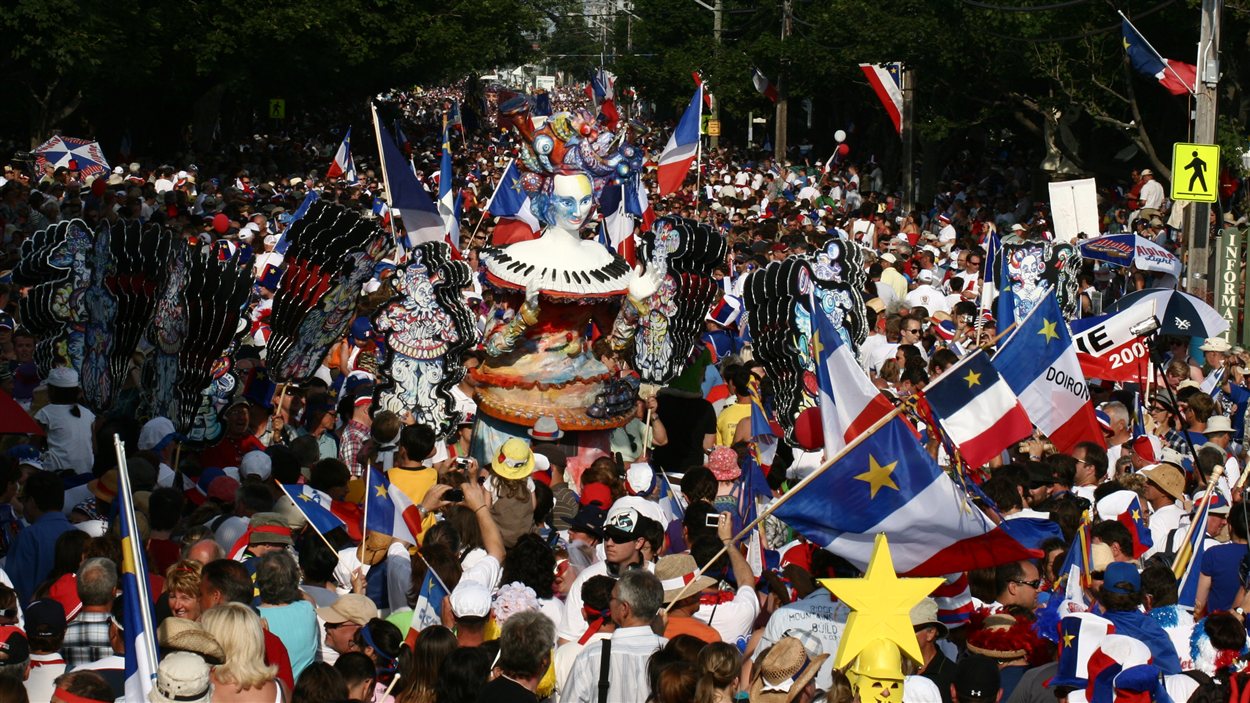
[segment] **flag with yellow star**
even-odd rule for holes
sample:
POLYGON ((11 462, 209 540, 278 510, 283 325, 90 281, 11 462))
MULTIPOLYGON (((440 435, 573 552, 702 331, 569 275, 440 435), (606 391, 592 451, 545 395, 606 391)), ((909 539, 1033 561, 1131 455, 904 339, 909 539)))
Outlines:
POLYGON ((282 488, 294 505, 312 526, 323 535, 331 530, 346 526, 344 522, 330 510, 330 500, 329 496, 306 484, 280 484, 282 488))
POLYGON ((970 467, 980 467, 1014 443, 1030 435, 1033 428, 1024 409, 1010 387, 1000 376, 985 352, 978 350, 935 379, 924 391, 924 396, 941 426, 970 467))
POLYGON ((1068 452, 1080 442, 1089 441, 1105 447, 1105 441, 1091 402, 1088 385, 1079 363, 1069 330, 1053 291, 1050 291, 1017 326, 993 358, 993 365, 1017 396, 1033 424, 1047 436, 1059 452, 1068 452))
POLYGON ((416 535, 420 534, 422 529, 420 512, 409 497, 389 481, 385 474, 370 468, 367 475, 365 530, 390 535, 408 544, 417 545, 416 535))
POLYGON ((777 508, 774 514, 806 538, 862 568, 868 564, 875 535, 883 532, 889 537, 893 559, 899 571, 913 575, 942 575, 992 565, 1035 554, 989 522, 981 512, 967 505, 963 494, 920 444, 911 425, 902 417, 893 419, 777 508))
POLYGON ((531 208, 531 198, 523 186, 521 175, 514 159, 501 175, 495 191, 485 208, 494 217, 498 218, 493 238, 495 246, 534 238, 541 227, 531 208))

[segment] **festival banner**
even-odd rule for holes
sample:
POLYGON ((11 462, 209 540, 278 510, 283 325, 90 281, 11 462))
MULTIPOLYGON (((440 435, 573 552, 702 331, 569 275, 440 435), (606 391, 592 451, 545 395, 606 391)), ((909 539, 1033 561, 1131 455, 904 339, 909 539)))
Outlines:
MULTIPOLYGON (((1131 328, 1155 315, 1154 301, 1147 301, 1118 313, 1085 321, 1093 324, 1078 331, 1073 329, 1073 339, 1081 369, 1086 377, 1112 381, 1137 382, 1149 374, 1150 358, 1147 338, 1133 333, 1131 328)), ((1074 323, 1074 327, 1081 327, 1080 323, 1074 323)))

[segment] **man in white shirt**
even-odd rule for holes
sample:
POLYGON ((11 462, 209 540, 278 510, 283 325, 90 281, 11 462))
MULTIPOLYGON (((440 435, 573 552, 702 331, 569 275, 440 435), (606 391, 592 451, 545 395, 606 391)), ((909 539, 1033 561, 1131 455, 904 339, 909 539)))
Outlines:
MULTIPOLYGON (((651 573, 655 566, 643 558, 643 550, 646 540, 644 536, 651 527, 648 523, 655 522, 631 507, 610 516, 604 526, 604 545, 605 559, 590 565, 582 571, 572 585, 566 598, 564 617, 557 634, 560 641, 576 641, 582 636, 588 626, 582 611, 581 587, 593 576, 606 575, 616 577, 633 569, 641 569, 651 573)), ((662 601, 662 588, 658 598, 662 601)))
MULTIPOLYGON (((818 587, 806 597, 781 607, 771 615, 755 652, 763 652, 787 635, 804 640, 813 638, 819 642, 822 652, 832 653, 836 652, 851 610, 845 603, 833 600, 830 592, 825 587, 818 587)), ((829 656, 821 666, 816 678, 816 687, 827 691, 832 682, 831 673, 833 666, 833 658, 829 656)))
POLYGON ((1168 533, 1178 528, 1185 516, 1184 512, 1177 502, 1184 499, 1185 478, 1184 473, 1180 468, 1169 463, 1161 463, 1140 472, 1146 480, 1144 496, 1151 510, 1149 522, 1150 531, 1154 546, 1143 554, 1143 558, 1148 558, 1162 549, 1166 542, 1168 533))
POLYGON ((1137 217, 1144 218, 1159 215, 1165 199, 1165 193, 1162 184, 1155 180, 1152 170, 1146 168, 1141 172, 1142 186, 1139 192, 1139 199, 1141 206, 1137 217))
POLYGON ((593 703, 600 700, 598 686, 603 674, 603 667, 607 666, 608 689, 605 703, 645 703, 649 694, 647 667, 650 657, 669 641, 655 634, 649 626, 662 606, 664 590, 658 578, 645 570, 635 569, 623 574, 614 587, 609 605, 611 617, 617 627, 610 638, 587 645, 575 660, 566 685, 560 696, 560 703, 593 703), (611 647, 606 663, 603 656, 605 647, 611 647))
POLYGON ((921 269, 917 275, 918 285, 905 296, 905 304, 910 308, 923 307, 931 317, 935 312, 940 311, 950 313, 950 307, 946 295, 933 286, 934 276, 932 269, 921 269))

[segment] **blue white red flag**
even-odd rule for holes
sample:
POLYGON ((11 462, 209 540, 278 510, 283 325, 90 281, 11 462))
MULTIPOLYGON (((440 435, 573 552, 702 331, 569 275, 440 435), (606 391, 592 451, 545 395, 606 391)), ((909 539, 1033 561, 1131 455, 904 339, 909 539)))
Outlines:
POLYGON ((133 495, 128 473, 124 470, 119 473, 120 482, 118 514, 122 543, 121 587, 123 602, 123 638, 125 642, 124 668, 125 696, 126 700, 145 701, 154 684, 159 659, 155 647, 156 635, 145 555, 136 521, 133 495))
POLYGON ((876 534, 885 533, 889 538, 892 556, 899 570, 914 576, 937 576, 1000 564, 1037 555, 1000 530, 993 527, 982 513, 968 505, 963 494, 925 451, 907 420, 896 416, 844 455, 826 471, 817 475, 807 487, 794 490, 791 498, 773 513, 813 543, 845 558, 860 569, 867 566, 876 534), (837 510, 830 510, 831 495, 837 497, 837 510))
POLYGON ((1212 492, 1210 500, 1198 500, 1192 520, 1193 526, 1188 535, 1188 539, 1182 544, 1175 559, 1175 563, 1182 569, 1178 581, 1178 603, 1181 607, 1193 608, 1196 602, 1198 581, 1205 552, 1208 519, 1211 507, 1226 506, 1227 502, 1218 491, 1212 492))
POLYGON ((357 183, 358 179, 351 152, 351 128, 350 125, 336 153, 333 161, 327 172, 326 179, 341 177, 348 183, 357 183))
POLYGON ((1135 70, 1158 81, 1160 85, 1174 95, 1193 94, 1196 78, 1196 65, 1189 64, 1161 57, 1143 36, 1139 34, 1126 18, 1122 23, 1122 35, 1124 47, 1135 70))
POLYGON ((989 234, 984 243, 986 253, 982 262, 982 284, 979 307, 982 313, 992 310, 992 305, 996 296, 995 276, 998 275, 998 265, 1001 255, 1001 239, 995 230, 989 234))
POLYGON ((1084 374, 1081 370, 1067 325, 1052 290, 1018 325, 993 359, 993 365, 1019 399, 1033 424, 1047 436, 1059 452, 1068 452, 1081 441, 1090 441, 1105 447, 1105 440, 1097 421, 1084 374))
POLYGON ((750 386, 750 401, 751 405, 750 422, 750 431, 754 448, 754 457, 758 464, 764 466, 771 466, 776 454, 782 430, 779 424, 765 406, 760 390, 758 379, 752 378, 750 386))
POLYGON ((386 196, 393 215, 397 213, 407 234, 407 245, 411 247, 424 241, 444 241, 444 224, 437 208, 426 190, 417 179, 408 160, 404 158, 388 131, 380 122, 375 108, 373 112, 374 122, 386 191, 386 196))
POLYGON ((872 383, 858 363, 849 346, 842 339, 836 328, 820 306, 813 301, 811 349, 812 356, 816 359, 819 405, 826 459, 831 457, 893 409, 892 405, 872 383))
POLYGON ((420 513, 410 498, 390 482, 384 474, 370 467, 368 474, 366 489, 366 514, 365 529, 390 535, 409 544, 417 544, 416 535, 420 534, 422 530, 420 513))
POLYGON ((316 202, 320 197, 318 191, 314 190, 309 190, 304 199, 296 210, 291 214, 290 219, 286 222, 286 226, 275 247, 275 252, 283 255, 288 248, 290 243, 287 238, 287 234, 293 225, 305 216, 312 203, 316 202))
POLYGON ((658 190, 660 197, 676 192, 681 186, 697 153, 700 139, 700 130, 703 100, 703 87, 701 83, 696 88, 691 100, 658 160, 658 190))
POLYGON ((982 466, 1009 446, 1032 433, 1032 424, 1016 396, 995 369, 987 353, 979 350, 958 363, 928 386, 923 393, 934 415, 969 466, 974 468, 982 466))
POLYGON ((328 495, 305 484, 279 484, 292 501, 297 509, 302 513, 310 525, 323 535, 336 528, 345 527, 345 523, 331 511, 330 499, 328 495))
POLYGON ((900 80, 902 68, 901 63, 896 62, 881 64, 859 64, 870 85, 882 103, 897 131, 901 135, 903 101, 900 80))
POLYGON ((442 149, 440 167, 438 202, 438 211, 443 221, 446 234, 452 247, 459 251, 460 245, 458 214, 456 210, 456 197, 453 185, 454 178, 448 131, 446 124, 443 130, 442 149))
POLYGON ((776 88, 762 72, 757 68, 752 68, 752 81, 753 85, 758 92, 766 97, 771 101, 775 103, 780 98, 776 88))
POLYGON ((504 172, 491 198, 487 203, 485 208, 490 214, 498 219, 493 235, 492 244, 499 246, 535 238, 541 226, 531 209, 530 197, 523 187, 519 170, 514 159, 504 172))
POLYGON ((427 570, 419 591, 418 598, 414 606, 414 610, 410 628, 414 631, 419 632, 432 625, 441 625, 443 601, 450 593, 434 571, 427 566, 427 570))

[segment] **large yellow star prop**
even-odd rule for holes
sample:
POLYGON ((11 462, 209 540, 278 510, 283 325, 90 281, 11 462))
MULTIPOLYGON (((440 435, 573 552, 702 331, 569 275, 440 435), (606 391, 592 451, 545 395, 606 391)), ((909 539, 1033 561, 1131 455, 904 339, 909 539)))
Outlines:
POLYGON ((969 388, 980 384, 981 383, 980 379, 982 374, 970 370, 963 380, 967 383, 969 388))
POLYGON ((870 498, 874 498, 880 489, 888 486, 898 492, 899 488, 892 478, 892 474, 898 463, 898 460, 882 466, 871 453, 869 456, 870 464, 869 470, 854 477, 855 479, 867 482, 870 486, 870 498))
POLYGON ((835 667, 842 668, 850 664, 869 643, 876 639, 886 639, 892 642, 915 661, 922 662, 922 656, 910 618, 910 610, 944 582, 942 578, 898 578, 894 569, 885 534, 877 534, 865 577, 858 579, 821 579, 820 583, 852 609, 840 641, 834 663, 835 667))
POLYGON ((1059 335, 1056 330, 1057 323, 1054 321, 1050 321, 1043 318, 1043 323, 1042 328, 1038 333, 1046 338, 1047 343, 1059 337, 1059 335))

